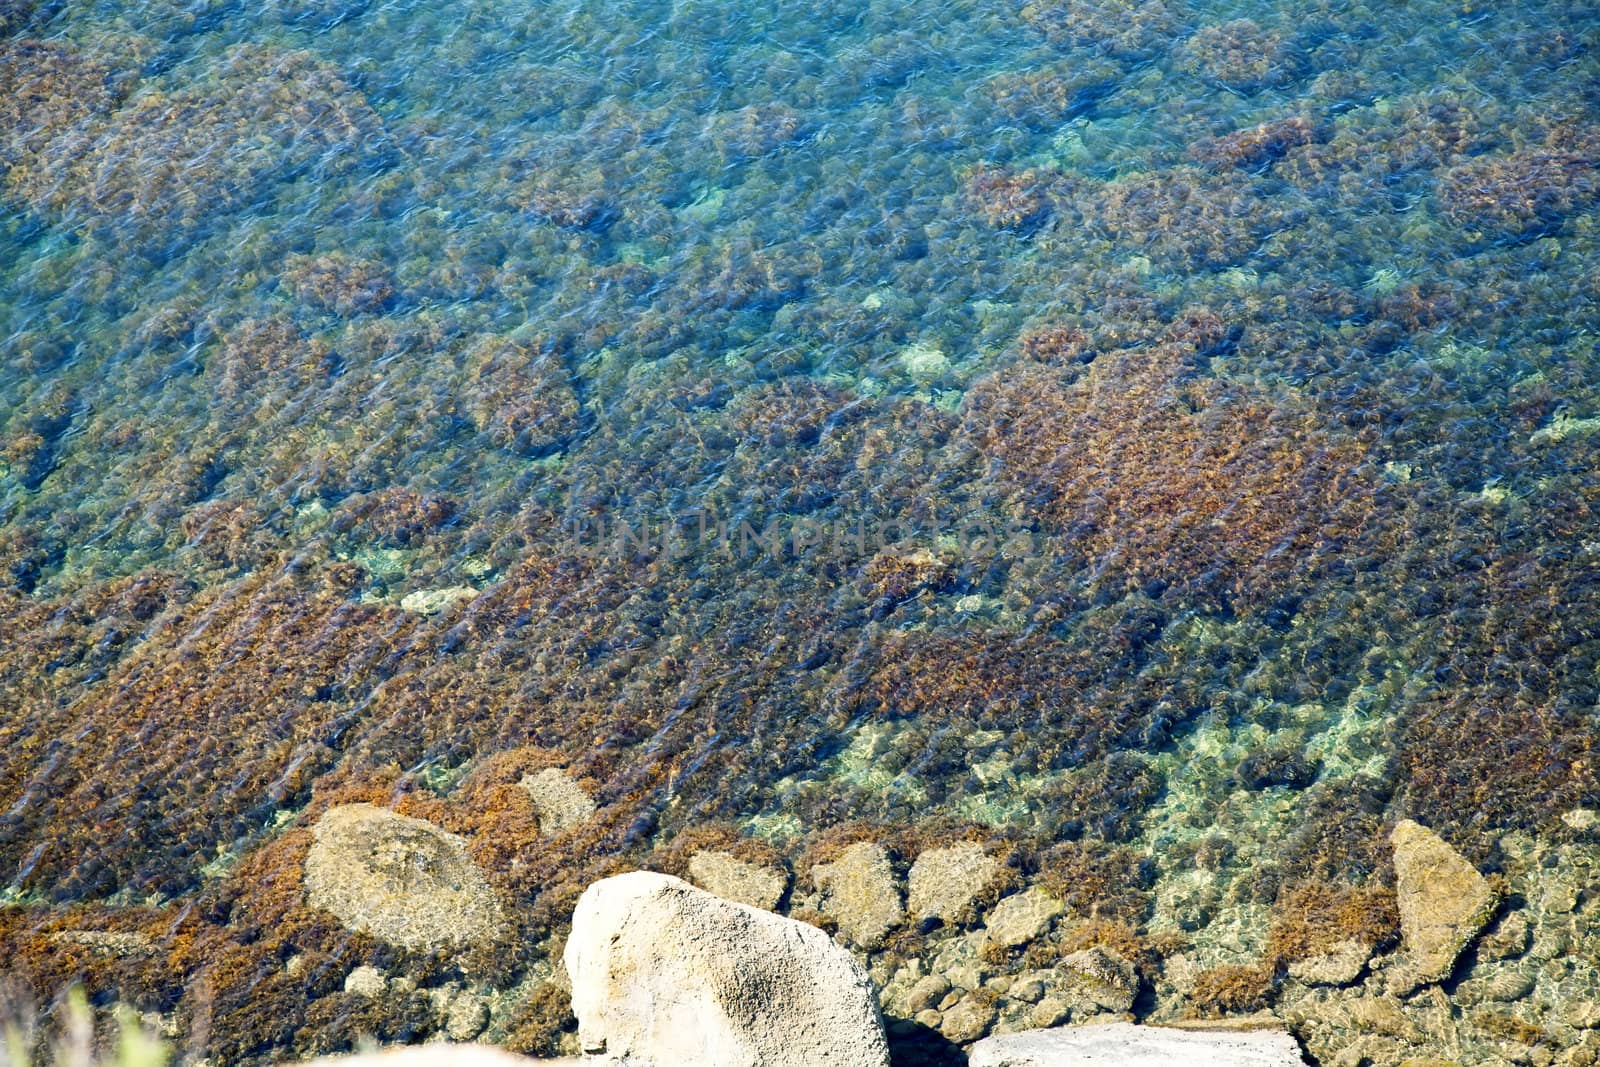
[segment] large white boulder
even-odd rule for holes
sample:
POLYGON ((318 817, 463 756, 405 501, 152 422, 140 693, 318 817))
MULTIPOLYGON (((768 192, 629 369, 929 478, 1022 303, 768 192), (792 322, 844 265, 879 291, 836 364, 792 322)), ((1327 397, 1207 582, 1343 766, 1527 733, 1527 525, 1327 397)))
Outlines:
POLYGON ((589 885, 578 902, 564 955, 583 1049, 639 1067, 887 1067, 888 1053, 872 984, 852 955, 815 927, 721 898, 667 875, 636 871, 589 885))
POLYGON ((1283 1030, 1234 1031, 1190 1030, 1119 1023, 1038 1030, 992 1037, 978 1043, 969 1050, 968 1067, 1166 1067, 1303 1067, 1304 1063, 1297 1041, 1283 1030))

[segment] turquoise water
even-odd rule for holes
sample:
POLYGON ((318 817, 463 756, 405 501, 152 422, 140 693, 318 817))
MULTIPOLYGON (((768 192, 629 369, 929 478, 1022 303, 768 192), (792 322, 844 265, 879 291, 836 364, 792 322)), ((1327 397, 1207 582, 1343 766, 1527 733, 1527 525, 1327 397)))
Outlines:
MULTIPOLYGON (((218 945, 250 941, 227 908, 329 801, 361 794, 424 801, 474 840, 531 931, 559 929, 574 886, 611 868, 654 864, 708 826, 766 849, 799 874, 825 844, 868 833, 915 847, 961 835, 1004 844, 1022 878, 1043 873, 1068 845, 1108 865, 1144 862, 1132 925, 1202 936, 1218 909, 1170 915, 1161 886, 1209 836, 1226 835, 1233 904, 1269 905, 1304 882, 1387 883, 1386 825, 1413 816, 1492 870, 1505 831, 1571 838, 1570 812, 1598 805, 1600 353, 1599 11, 1589 3, 1132 3, 873 4, 154 2, 0 0, 0 709, 0 879, 12 904, 4 937, 21 946, 71 904, 115 925, 200 908, 218 945), (499 839, 483 799, 530 764, 566 766, 600 804, 591 829, 530 856, 499 839)), ((317 1045, 328 1011, 260 1034, 224 1013, 212 1037, 222 1062, 317 1045)), ((191 1002, 196 972, 179 964, 106 987, 164 1011, 191 1002)), ((496 978, 509 989, 549 955, 533 936, 496 978)), ((79 973, 45 949, 35 986, 79 973)))

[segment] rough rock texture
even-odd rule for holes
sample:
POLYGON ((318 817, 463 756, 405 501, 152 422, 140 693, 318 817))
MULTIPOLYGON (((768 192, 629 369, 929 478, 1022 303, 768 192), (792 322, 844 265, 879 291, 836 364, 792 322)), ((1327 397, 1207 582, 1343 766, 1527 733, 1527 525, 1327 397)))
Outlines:
POLYGON ((782 870, 749 864, 725 852, 710 850, 695 853, 690 859, 688 869, 694 883, 724 899, 771 911, 776 909, 787 887, 787 874, 782 870))
POLYGON ((884 937, 904 916, 901 895, 887 851, 879 844, 860 842, 849 847, 831 864, 818 865, 812 872, 813 882, 824 892, 823 911, 837 921, 840 934, 857 948, 872 949, 881 945, 884 937))
POLYGON ((1482 931, 1492 917, 1498 900, 1488 883, 1478 871, 1438 835, 1412 820, 1401 820, 1391 834, 1397 878, 1397 900, 1404 947, 1409 956, 1408 979, 1419 985, 1448 977, 1460 952, 1482 931))
POLYGON ((1028 943, 1044 933, 1051 921, 1063 912, 1065 905, 1041 888, 1034 887, 1001 900, 989 915, 986 926, 989 939, 1005 947, 1013 947, 1028 943))
POLYGON ((1120 1023, 1055 1029, 991 1037, 971 1047, 968 1067, 1072 1067, 1092 1064, 1125 1067, 1302 1067, 1304 1061, 1294 1037, 1283 1031, 1222 1032, 1210 1031, 1198 1032, 1120 1023))
POLYGON ((916 919, 938 918, 947 922, 959 921, 975 902, 1001 875, 1003 867, 977 844, 963 843, 952 847, 931 849, 919 855, 909 874, 909 913, 916 919))
POLYGON ((1126 1012, 1132 1009, 1140 985, 1134 965, 1115 952, 1099 946, 1066 955, 1055 968, 1063 990, 1069 992, 1075 1003, 1111 1012, 1126 1012))
POLYGON ((814 927, 722 899, 671 876, 637 871, 595 882, 579 898, 564 956, 583 1048, 637 1065, 719 1067, 805 1067, 820 1064, 854 1067, 885 1067, 889 1056, 871 982, 851 955, 814 927))
POLYGON ((1337 943, 1331 952, 1292 962, 1287 966, 1290 976, 1309 985, 1347 985, 1357 979, 1373 955, 1373 947, 1356 938, 1337 943))
POLYGON ((963 998, 941 1014, 940 1033, 950 1041, 959 1044, 969 1043, 986 1035, 998 1012, 992 999, 970 996, 963 998))
POLYGON ((382 997, 388 991, 388 982, 381 972, 368 964, 356 968, 347 975, 343 987, 345 992, 352 993, 370 998, 382 997))
POLYGON ((445 1033, 452 1041, 461 1042, 469 1041, 480 1034, 488 1023, 490 1014, 488 1007, 481 999, 469 993, 459 992, 447 1001, 445 1012, 445 1033))
POLYGON ((566 831, 592 817, 596 809, 594 801, 566 772, 556 768, 548 768, 523 778, 519 785, 528 792, 540 820, 541 832, 548 836, 566 831))
POLYGON ((913 1017, 916 1013, 936 1007, 951 990, 950 982, 941 975, 927 975, 916 981, 907 992, 904 999, 902 1015, 913 1017))
POLYGON ((329 808, 314 828, 315 840, 306 858, 304 880, 310 906, 332 912, 344 925, 406 948, 425 948, 491 940, 501 925, 501 913, 489 884, 468 855, 465 840, 423 820, 405 817, 367 803, 329 808))

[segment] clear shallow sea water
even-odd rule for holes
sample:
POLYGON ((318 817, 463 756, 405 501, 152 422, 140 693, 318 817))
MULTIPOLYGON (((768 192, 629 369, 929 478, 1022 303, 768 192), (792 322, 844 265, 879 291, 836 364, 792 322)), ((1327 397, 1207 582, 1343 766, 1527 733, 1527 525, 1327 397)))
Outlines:
MULTIPOLYGON (((1584 3, 790 4, 60 3, 0 2, 0 858, 8 941, 38 997, 88 970, 100 995, 187 1017, 201 982, 255 990, 257 1006, 219 1007, 209 1052, 223 1062, 338 1046, 359 1029, 402 1040, 429 1027, 353 1018, 336 981, 367 946, 271 895, 319 812, 339 800, 382 799, 466 833, 525 927, 523 943, 480 962, 493 989, 535 988, 577 888, 621 866, 672 866, 699 842, 730 842, 792 870, 799 910, 810 865, 853 839, 888 841, 900 865, 937 842, 980 840, 1026 881, 1092 868, 1081 911, 1253 960, 1251 929, 1308 885, 1379 890, 1391 881, 1385 827, 1404 815, 1431 825, 1486 870, 1506 863, 1505 834, 1568 842, 1600 798, 1596 764, 1600 227, 1598 9, 1584 3), (553 843, 530 838, 508 784, 545 765, 567 768, 600 805, 592 824, 553 843), (67 914, 76 923, 162 932, 166 963, 83 961, 49 940, 67 914), (292 955, 332 959, 310 984, 279 975, 292 955), (278 915, 268 948, 245 915, 278 915)), ((458 974, 454 962, 401 960, 425 986, 458 974)))

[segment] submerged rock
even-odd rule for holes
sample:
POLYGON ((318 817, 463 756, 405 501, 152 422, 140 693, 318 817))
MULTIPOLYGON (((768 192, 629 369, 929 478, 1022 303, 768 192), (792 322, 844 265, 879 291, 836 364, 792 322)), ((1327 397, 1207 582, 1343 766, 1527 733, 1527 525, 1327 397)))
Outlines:
POLYGON ((564 956, 583 1048, 640 1067, 811 1067, 817 1063, 846 1067, 886 1067, 889 1058, 871 982, 851 955, 814 927, 723 899, 668 875, 636 871, 590 885, 578 902, 564 956))
POLYGON ((1070 991, 1075 1005, 1081 1004, 1088 1008, 1119 1013, 1131 1011, 1140 984, 1134 965, 1117 953, 1102 947, 1096 946, 1067 955, 1057 964, 1056 973, 1064 990, 1070 991))
POLYGON ((388 991, 388 983, 382 972, 369 965, 357 966, 348 974, 343 985, 344 991, 373 999, 383 996, 388 991))
POLYGON ((529 795, 539 817, 541 834, 551 836, 563 832, 589 819, 596 811, 595 801, 564 771, 556 768, 548 768, 524 777, 519 784, 529 795))
POLYGON ((787 887, 787 874, 781 870, 749 864, 724 851, 709 850, 695 853, 689 861, 688 868, 693 882, 702 888, 726 900, 770 911, 775 910, 787 887))
POLYGON ((1192 1031, 1117 1023, 1036 1031, 990 1037, 970 1049, 968 1067, 1074 1067, 1078 1065, 1105 1064, 1126 1067, 1303 1067, 1304 1061, 1294 1037, 1282 1030, 1240 1032, 1192 1031))
POLYGON ((859 842, 847 848, 834 863, 819 865, 812 872, 813 881, 825 894, 822 910, 837 921, 840 935, 859 948, 870 949, 881 946, 884 936, 905 917, 901 895, 887 851, 880 844, 859 842))
POLYGON ((424 615, 433 615, 438 614, 458 604, 475 599, 479 591, 469 586, 448 587, 415 591, 404 596, 399 604, 402 610, 424 615))
POLYGON ((1000 863, 986 853, 979 844, 964 843, 950 847, 931 849, 919 855, 909 874, 909 912, 914 919, 936 918, 948 922, 957 922, 998 879, 1003 871, 1000 863))
POLYGON ((1064 911, 1064 905, 1042 888, 1034 887, 1002 900, 989 915, 986 924, 988 939, 1006 948, 1023 945, 1037 938, 1047 930, 1051 922, 1064 911))
POLYGON ((927 975, 914 982, 904 994, 898 1006, 900 1014, 908 1018, 915 1017, 917 1013, 937 1007, 951 990, 951 983, 943 975, 927 975))
POLYGON ((927 342, 917 342, 902 350, 899 357, 902 365, 910 376, 919 381, 933 381, 947 373, 950 367, 949 357, 939 347, 927 342))
POLYGON ((480 998, 465 992, 457 992, 447 1003, 444 1014, 446 1035, 453 1041, 462 1042, 469 1041, 480 1033, 488 1023, 490 1014, 488 1007, 480 998))
POLYGON ((940 1031, 945 1038, 957 1044, 966 1044, 985 1036, 998 1014, 994 999, 973 995, 962 998, 941 1014, 940 1031))
POLYGON ((324 182, 385 161, 387 140, 380 117, 337 69, 310 52, 239 43, 197 69, 198 78, 175 89, 148 82, 104 119, 67 126, 23 160, 10 176, 11 188, 37 210, 59 215, 112 239, 151 251, 173 248, 200 234, 206 221, 270 201, 275 186, 313 172, 324 182))
POLYGON ((1434 832, 1411 820, 1400 820, 1391 834, 1397 878, 1397 899, 1403 945, 1410 959, 1401 984, 1421 985, 1448 977, 1460 953, 1486 926, 1494 914, 1498 899, 1485 878, 1466 860, 1434 832))
POLYGON ((305 861, 304 881, 309 905, 332 913, 347 927, 407 948, 429 948, 476 943, 491 939, 501 926, 502 915, 489 884, 469 856, 465 840, 426 821, 402 816, 369 804, 351 804, 328 809, 314 828, 315 840, 305 861))
POLYGON ((1287 968, 1290 976, 1308 985, 1328 985, 1341 986, 1353 983, 1365 968, 1373 953, 1373 947, 1359 939, 1348 939, 1335 945, 1329 952, 1291 962, 1287 968))

